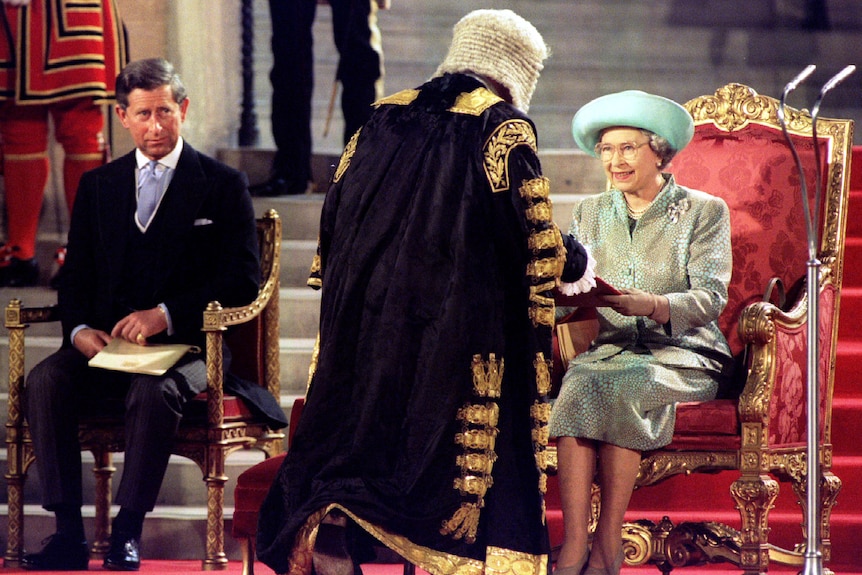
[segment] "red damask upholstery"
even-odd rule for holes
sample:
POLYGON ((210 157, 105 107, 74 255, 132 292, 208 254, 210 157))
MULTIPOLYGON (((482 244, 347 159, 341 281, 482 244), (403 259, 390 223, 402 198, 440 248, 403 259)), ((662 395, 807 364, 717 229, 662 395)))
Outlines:
MULTIPOLYGON (((694 140, 674 160, 671 168, 678 182, 685 186, 706 191, 725 200, 730 208, 733 252, 733 277, 729 290, 728 304, 719 321, 735 355, 743 349, 736 327, 742 308, 761 299, 770 279, 778 276, 787 288, 795 285, 804 277, 808 258, 806 229, 801 202, 796 165, 780 131, 773 127, 751 124, 731 138, 727 136, 727 132, 712 124, 702 124, 697 127, 694 140)), ((795 143, 806 172, 812 206, 815 176, 812 142, 810 138, 795 136, 795 143)))

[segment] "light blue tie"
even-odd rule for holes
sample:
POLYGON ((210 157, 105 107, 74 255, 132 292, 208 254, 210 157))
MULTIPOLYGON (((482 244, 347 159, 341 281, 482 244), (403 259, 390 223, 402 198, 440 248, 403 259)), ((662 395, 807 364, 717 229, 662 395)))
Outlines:
POLYGON ((153 160, 140 170, 139 179, 139 191, 137 209, 138 220, 142 225, 146 226, 156 208, 161 192, 161 179, 163 171, 161 173, 155 168, 159 163, 153 160))

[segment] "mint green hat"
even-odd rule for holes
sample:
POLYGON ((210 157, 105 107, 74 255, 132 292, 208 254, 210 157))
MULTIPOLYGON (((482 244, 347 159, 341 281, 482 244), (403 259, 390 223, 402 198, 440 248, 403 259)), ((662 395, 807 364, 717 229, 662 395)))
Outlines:
POLYGON ((667 139, 671 147, 677 152, 684 148, 692 139, 694 131, 693 119, 684 107, 670 99, 637 90, 629 90, 599 97, 591 101, 579 109, 572 119, 572 131, 574 139, 579 148, 589 154, 595 156, 595 147, 603 130, 612 127, 628 127, 645 129, 667 139))

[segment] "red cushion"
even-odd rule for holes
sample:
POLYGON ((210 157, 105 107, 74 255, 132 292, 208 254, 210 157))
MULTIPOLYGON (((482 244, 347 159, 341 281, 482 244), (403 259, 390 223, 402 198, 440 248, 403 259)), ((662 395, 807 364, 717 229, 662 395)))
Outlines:
MULTIPOLYGON (((253 415, 246 405, 243 400, 235 396, 225 394, 223 397, 224 417, 227 421, 245 420, 254 419, 253 415)), ((205 418, 207 413, 206 406, 207 397, 205 392, 199 394, 189 402, 185 408, 186 417, 198 417, 205 418)))
POLYGON ((722 399, 703 402, 686 402, 678 404, 673 438, 670 444, 662 449, 666 450, 695 450, 718 451, 736 450, 741 446, 740 429, 740 422, 736 400, 722 399))
MULTIPOLYGON (((234 538, 247 538, 256 536, 259 509, 287 453, 283 453, 258 463, 242 472, 237 478, 237 482, 234 492, 234 512, 231 532, 234 538)), ((304 405, 304 398, 296 398, 293 404, 289 420, 288 446, 292 438, 304 405)))
POLYGON ((737 435, 740 431, 740 425, 736 400, 724 399, 701 402, 687 402, 678 404, 674 432, 674 436, 695 435, 737 435))
POLYGON ((236 538, 252 537, 256 534, 259 509, 268 492, 271 485, 285 456, 285 452, 281 454, 267 459, 249 468, 239 475, 234 493, 235 507, 232 525, 232 535, 236 538))

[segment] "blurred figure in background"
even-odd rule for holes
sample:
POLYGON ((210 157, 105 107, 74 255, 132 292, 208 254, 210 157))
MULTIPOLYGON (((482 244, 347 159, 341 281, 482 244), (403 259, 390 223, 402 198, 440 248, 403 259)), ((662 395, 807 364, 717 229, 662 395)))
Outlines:
POLYGON ((343 139, 345 145, 350 137, 371 115, 373 102, 382 94, 382 46, 376 16, 378 7, 388 8, 388 0, 269 0, 272 29, 273 66, 270 75, 272 87, 272 131, 277 149, 268 180, 249 189, 253 196, 271 196, 305 194, 312 184, 311 158, 312 150, 311 116, 314 81, 313 58, 313 27, 318 3, 327 3, 331 6, 334 41, 339 54, 336 81, 342 85, 341 106, 345 125, 343 139))

